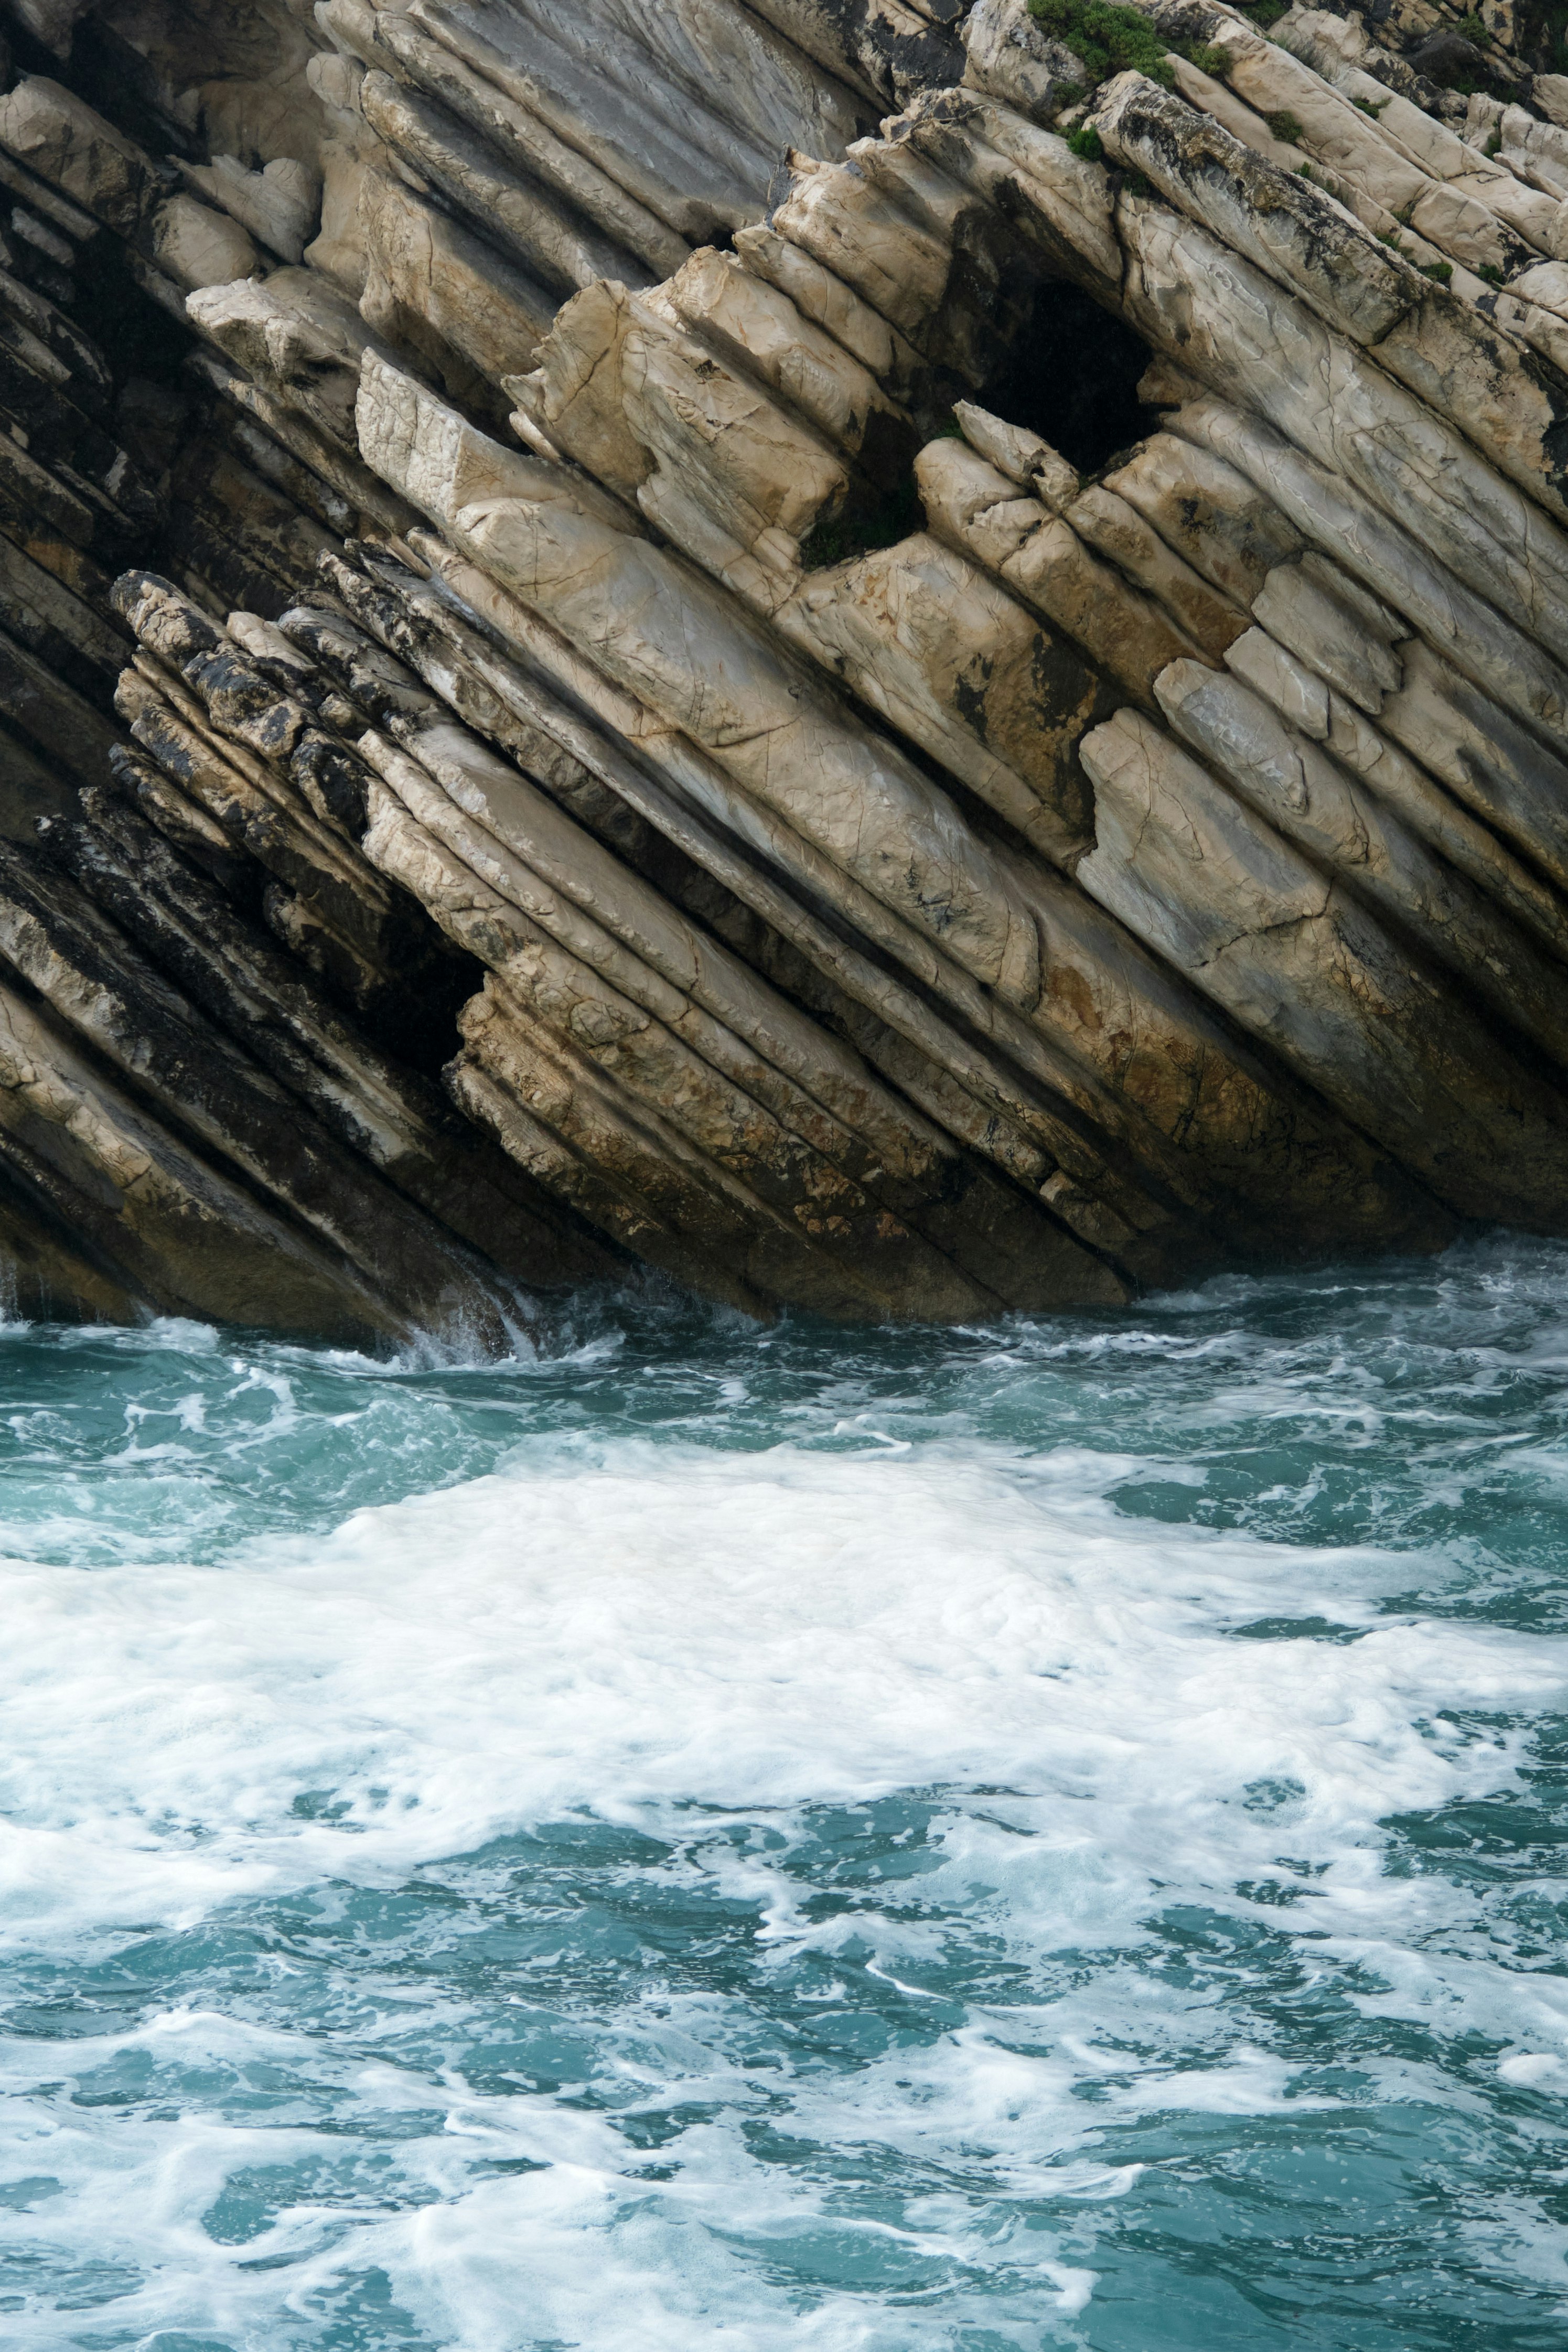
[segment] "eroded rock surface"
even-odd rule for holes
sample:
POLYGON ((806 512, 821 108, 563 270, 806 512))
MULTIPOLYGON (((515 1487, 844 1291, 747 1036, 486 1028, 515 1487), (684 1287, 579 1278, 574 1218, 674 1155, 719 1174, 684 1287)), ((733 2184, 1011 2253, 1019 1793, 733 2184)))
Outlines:
POLYGON ((23 1310, 102 1318, 173 1311, 394 1345, 417 1333, 504 1348, 543 1295, 650 1266, 750 1313, 946 1319, 1117 1301, 1230 1263, 1438 1246, 1468 1219, 1568 1233, 1568 73, 1522 13, 1409 0, 1384 13, 1153 0, 1091 19, 1068 0, 5 0, 0 183, 0 1253, 23 1310))

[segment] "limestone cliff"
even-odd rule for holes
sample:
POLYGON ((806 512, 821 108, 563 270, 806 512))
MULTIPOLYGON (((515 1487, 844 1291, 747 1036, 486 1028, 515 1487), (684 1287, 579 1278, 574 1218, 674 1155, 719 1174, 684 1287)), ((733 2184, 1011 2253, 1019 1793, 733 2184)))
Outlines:
POLYGON ((1568 1233, 1568 65, 1561 11, 1384 0, 1365 13, 1171 0, 8 0, 0 131, 0 1254, 24 1311, 118 1317, 163 1310, 382 1342, 432 1330, 501 1346, 537 1296, 645 1262, 751 1312, 950 1318, 1120 1298, 1229 1263, 1440 1245, 1467 1219, 1568 1233))

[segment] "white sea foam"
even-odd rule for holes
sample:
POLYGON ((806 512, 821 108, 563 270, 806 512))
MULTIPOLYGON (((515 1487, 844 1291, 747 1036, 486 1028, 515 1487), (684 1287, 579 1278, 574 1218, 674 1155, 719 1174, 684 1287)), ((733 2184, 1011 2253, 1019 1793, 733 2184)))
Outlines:
POLYGON ((1030 1851, 1056 1853, 1075 1935, 1126 1929, 1126 1899, 1154 1878, 1207 1887, 1246 1875, 1293 1841, 1329 1859, 1335 1923, 1352 1924, 1359 1903, 1421 1903, 1417 1885, 1393 1895, 1377 1875, 1376 1818, 1507 1781, 1510 1747, 1502 1734, 1461 1734, 1454 1710, 1536 1710, 1563 1685, 1568 1645, 1471 1625, 1375 1617, 1379 1591, 1408 1578, 1408 1563, 1354 1550, 1299 1550, 1119 1518, 1104 1491, 1136 1463, 1065 1451, 1035 1462, 978 1448, 831 1456, 782 1448, 757 1457, 628 1442, 594 1453, 542 1445, 505 1474, 356 1516, 326 1538, 258 1541, 219 1567, 11 1568, 5 1574, 5 1925, 22 1937, 121 1919, 188 1919, 225 1895, 319 1877, 392 1873, 585 1805, 613 1819, 651 1803, 792 1807, 939 1782, 1005 1784, 1030 1803, 1030 1851), (1279 1616, 1335 1620, 1356 1638, 1235 1640, 1234 1624, 1279 1616), (337 1821, 294 1817, 294 1799, 329 1789, 337 1821), (1287 1794, 1249 1814, 1240 1792, 1266 1782, 1287 1794))
MULTIPOLYGON (((1096 2156, 1104 2126, 1142 2115, 1294 2118, 1333 2106, 1197 1993, 1150 1995, 1136 1957, 1155 1905, 1216 1901, 1242 1919, 1258 1912, 1244 1886, 1295 1885, 1322 1951, 1375 1964, 1362 2000, 1405 2013, 1500 2000, 1496 1969, 1422 1950, 1471 1900, 1447 1877, 1387 1874, 1380 1822, 1507 1788, 1517 1767, 1512 1719, 1561 1701, 1568 1643, 1381 1608, 1410 1581, 1408 1557, 1280 1546, 1125 1517, 1107 1496, 1141 1462, 1070 1446, 1037 1457, 974 1443, 739 1453, 631 1439, 531 1442, 502 1473, 353 1517, 326 1538, 258 1538, 218 1563, 5 1568, 0 1920, 13 1944, 85 1953, 155 1922, 190 1927, 226 1904, 331 1882, 375 1887, 519 1829, 585 1812, 674 1837, 671 1869, 755 1910, 757 1952, 770 1967, 864 1947, 898 2000, 928 2003, 942 1931, 926 1912, 820 1913, 786 1849, 802 1810, 913 1789, 947 1792, 925 1895, 963 1907, 1016 1952, 1105 1951, 1093 1984, 1040 2006, 973 2000, 953 2029, 794 2084, 788 2129, 843 2152, 868 2144, 914 2167, 939 2149, 951 2177, 889 2218, 847 2211, 815 2175, 758 2158, 747 2137, 760 2089, 701 1996, 671 1994, 624 2045, 628 2081, 725 2107, 683 2131, 673 2178, 647 2181, 617 2126, 541 2093, 471 2090, 458 2063, 337 2060, 329 2042, 201 2008, 166 2011, 124 2032, 18 2044, 0 2085, 12 2137, 5 2172, 57 2184, 0 2232, 124 2277, 98 2320, 30 2307, 18 2343, 152 2342, 164 2329, 256 2350, 317 2342, 313 2317, 348 2271, 379 2270, 429 2345, 470 2352, 564 2344, 615 2352, 899 2352, 954 2343, 952 2311, 791 2283, 812 2248, 847 2231, 908 2275, 983 2282, 992 2342, 1073 2342, 1094 2290, 1092 2236, 1008 2219, 1041 2196, 1085 2211, 1130 2193, 1140 2169, 1096 2156), (392 2199, 299 2196, 246 2243, 216 2243, 203 2221, 224 2179, 248 2167, 327 2163, 355 2118, 407 2114, 392 2199), (114 2111, 26 2103, 37 2081, 165 2069, 173 2081, 308 2081, 337 2104, 334 2144, 302 2097, 253 2124, 174 2111, 125 2127, 114 2111), (1326 1620, 1335 1637, 1237 1638, 1263 1620, 1326 1620), (978 2166, 988 2202, 979 2219, 957 2184, 978 2166), (736 1823, 783 1829, 781 1854, 736 1823), (479 2158, 542 2168, 487 2177, 479 2158)), ((1568 2010, 1535 1978, 1512 1981, 1505 2084, 1555 2090, 1568 2075, 1568 2010)))
POLYGON ((1503 1733, 1461 1733, 1456 1712, 1536 1709, 1563 1686, 1568 1644, 1468 1625, 1378 1617, 1379 1592, 1408 1579, 1408 1563, 1364 1551, 1289 1549, 1126 1520, 1103 1497, 1135 1462, 1066 1450, 1037 1462, 977 1447, 906 1454, 731 1454, 630 1441, 594 1451, 541 1445, 505 1474, 353 1517, 326 1538, 257 1541, 223 1565, 81 1570, 16 1564, 3 1580, 8 1653, 0 1727, 6 1764, 3 1919, 12 1935, 69 1934, 114 1920, 190 1919, 225 1895, 322 1876, 389 1874, 584 1806, 613 1818, 676 1801, 737 1809, 861 1800, 899 1787, 982 1782, 1016 1790, 1028 1811, 1030 1872, 1045 1849, 1075 1934, 1119 1933, 1149 1881, 1226 1885, 1302 1842, 1331 1868, 1317 1884, 1339 1927, 1423 1898, 1380 1880, 1374 1825, 1382 1816, 1507 1782, 1511 1753, 1503 1733), (1235 1641, 1236 1625, 1279 1616, 1337 1622, 1355 1638, 1235 1641), (333 1793, 336 1820, 296 1816, 302 1791, 333 1793), (1242 1792, 1265 1784, 1286 1793, 1249 1812, 1242 1792))

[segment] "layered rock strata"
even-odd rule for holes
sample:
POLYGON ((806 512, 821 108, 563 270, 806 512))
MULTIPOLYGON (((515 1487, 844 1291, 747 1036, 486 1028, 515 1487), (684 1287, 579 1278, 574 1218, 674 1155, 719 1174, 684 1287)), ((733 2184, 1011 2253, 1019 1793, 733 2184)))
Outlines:
POLYGON ((1381 16, 1156 0, 1106 13, 1060 0, 576 0, 8 2, 15 43, 0 106, 0 1249, 24 1311, 121 1318, 163 1310, 395 1345, 417 1333, 504 1348, 543 1295, 649 1265, 749 1313, 952 1319, 1118 1300, 1226 1264, 1440 1245, 1467 1219, 1568 1232, 1568 80, 1510 0, 1470 17, 1410 0, 1381 16))

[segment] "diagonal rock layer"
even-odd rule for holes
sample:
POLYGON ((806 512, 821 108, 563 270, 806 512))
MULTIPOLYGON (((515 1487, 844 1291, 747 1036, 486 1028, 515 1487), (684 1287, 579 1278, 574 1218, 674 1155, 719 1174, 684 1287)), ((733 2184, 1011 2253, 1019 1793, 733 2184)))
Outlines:
POLYGON ((1176 0, 3 0, 0 102, 0 1249, 16 1310, 96 1318, 175 1312, 379 1346, 514 1347, 550 1296, 648 1267, 749 1314, 952 1320, 1116 1303, 1231 1264, 1440 1247, 1468 1220, 1568 1234, 1568 69, 1544 18, 1408 0, 1391 12, 1176 0))

